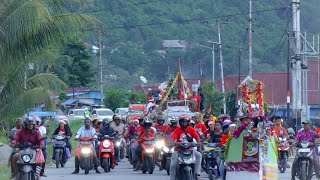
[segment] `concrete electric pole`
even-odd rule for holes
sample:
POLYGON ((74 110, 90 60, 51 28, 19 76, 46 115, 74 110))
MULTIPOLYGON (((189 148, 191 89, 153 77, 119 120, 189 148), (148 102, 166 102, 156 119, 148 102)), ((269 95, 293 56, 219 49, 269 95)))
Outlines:
POLYGON ((222 48, 221 35, 221 24, 219 20, 217 20, 218 32, 218 42, 219 48, 220 60, 221 76, 222 91, 223 95, 223 111, 225 115, 226 113, 226 97, 225 92, 224 79, 223 62, 222 48))
POLYGON ((252 70, 253 72, 252 67, 252 0, 249 0, 249 35, 248 39, 249 53, 249 76, 253 77, 252 70))

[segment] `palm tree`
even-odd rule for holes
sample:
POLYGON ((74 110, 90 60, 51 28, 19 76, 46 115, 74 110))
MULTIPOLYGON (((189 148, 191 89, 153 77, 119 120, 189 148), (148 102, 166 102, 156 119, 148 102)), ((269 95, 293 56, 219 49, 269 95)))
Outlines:
POLYGON ((37 65, 41 62, 50 60, 51 55, 49 49, 64 42, 69 35, 80 30, 88 27, 88 25, 96 25, 100 23, 93 18, 87 15, 76 13, 68 13, 66 10, 64 0, 0 0, 0 93, 0 121, 1 121, 12 115, 20 115, 26 112, 32 108, 41 104, 45 103, 47 108, 52 108, 52 102, 50 98, 52 91, 56 92, 67 88, 66 84, 49 71, 45 73, 36 74, 32 66, 37 65), (55 7, 54 11, 49 7, 55 7))

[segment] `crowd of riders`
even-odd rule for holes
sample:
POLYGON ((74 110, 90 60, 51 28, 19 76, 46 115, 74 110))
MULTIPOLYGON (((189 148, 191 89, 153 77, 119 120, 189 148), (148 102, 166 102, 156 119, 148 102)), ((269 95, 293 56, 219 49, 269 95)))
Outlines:
MULTIPOLYGON (((217 117, 210 114, 203 114, 198 113, 191 117, 184 115, 177 117, 165 117, 160 114, 152 116, 136 116, 128 122, 122 121, 121 117, 115 115, 111 121, 107 119, 102 120, 97 118, 92 119, 86 117, 83 125, 79 129, 74 136, 75 141, 84 138, 92 138, 91 145, 93 149, 93 165, 96 173, 101 173, 97 167, 102 164, 99 159, 99 145, 102 137, 112 138, 114 146, 114 163, 110 163, 113 169, 124 156, 128 158, 130 163, 134 165, 134 171, 139 171, 142 167, 142 159, 143 153, 142 144, 144 139, 152 137, 157 140, 161 139, 166 147, 173 150, 171 156, 170 166, 163 166, 164 160, 160 157, 155 159, 160 170, 166 169, 169 175, 171 180, 175 180, 178 163, 178 152, 182 149, 175 146, 175 143, 195 143, 196 145, 193 151, 195 159, 193 172, 195 179, 199 179, 202 170, 208 173, 208 158, 206 153, 209 145, 220 148, 219 153, 215 154, 214 160, 218 168, 217 177, 225 180, 224 149, 229 137, 236 128, 235 121, 231 119, 228 114, 222 114, 217 117)), ((19 160, 19 152, 27 142, 38 151, 42 152, 41 154, 46 161, 47 157, 47 138, 47 133, 42 121, 37 120, 32 117, 28 117, 23 120, 18 118, 16 122, 16 127, 11 130, 9 137, 11 141, 12 147, 19 147, 19 149, 14 148, 10 158, 11 166, 11 179, 19 174, 19 168, 17 164, 19 160)), ((303 128, 296 133, 292 128, 286 129, 283 125, 283 118, 275 116, 272 120, 272 132, 274 132, 275 136, 295 140, 291 145, 304 141, 308 141, 316 144, 319 143, 319 138, 315 135, 320 133, 320 129, 313 130, 312 121, 303 122, 303 128)), ((69 154, 72 149, 70 139, 73 135, 66 119, 59 121, 57 127, 53 133, 52 138, 59 135, 66 137, 65 141, 69 154)), ((73 147, 76 153, 75 160, 75 169, 71 174, 76 174, 80 172, 81 157, 77 155, 81 147, 73 147)), ((298 170, 296 157, 292 165, 292 179, 294 179, 298 170)), ((236 118, 243 124, 249 123, 250 117, 243 115, 236 118)), ((45 168, 45 162, 36 164, 40 169, 39 176, 46 176, 44 172, 45 168)), ((318 163, 314 161, 314 169, 318 169, 318 163)), ((314 159, 317 160, 318 153, 313 153, 314 159)), ((318 178, 319 176, 318 171, 315 171, 318 178)))

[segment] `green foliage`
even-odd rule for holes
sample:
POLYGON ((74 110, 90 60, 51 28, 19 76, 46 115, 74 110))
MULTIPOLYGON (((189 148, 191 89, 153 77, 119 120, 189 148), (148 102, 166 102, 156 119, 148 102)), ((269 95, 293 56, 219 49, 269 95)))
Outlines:
POLYGON ((131 104, 138 103, 143 103, 147 101, 147 97, 145 93, 137 92, 131 92, 127 94, 129 103, 133 103, 131 104))
POLYGON ((211 82, 208 82, 202 86, 203 91, 202 91, 204 96, 206 97, 204 103, 206 111, 207 110, 211 107, 212 109, 212 113, 217 114, 217 115, 221 114, 222 102, 223 98, 223 94, 218 91, 215 84, 211 82))
POLYGON ((227 93, 226 98, 226 104, 227 112, 230 116, 233 119, 236 115, 237 111, 236 104, 236 93, 233 91, 231 91, 227 93))
MULTIPOLYGON (((128 78, 135 81, 142 75, 146 77, 149 82, 161 82, 168 79, 171 75, 176 73, 176 59, 181 58, 184 76, 198 78, 201 65, 203 69, 203 76, 209 80, 212 76, 212 63, 211 50, 199 47, 198 43, 203 45, 210 46, 207 40, 218 41, 217 33, 216 18, 208 18, 228 15, 245 13, 241 15, 223 17, 219 19, 224 22, 226 18, 230 21, 227 25, 223 25, 221 34, 225 64, 225 75, 236 74, 239 47, 243 49, 241 66, 242 74, 247 74, 247 48, 248 34, 247 30, 248 24, 248 3, 240 0, 193 0, 136 1, 106 0, 92 0, 96 3, 73 6, 78 9, 91 14, 109 26, 103 37, 103 43, 106 47, 103 51, 103 56, 107 61, 106 70, 110 65, 121 70, 125 75, 118 75, 117 83, 108 81, 108 87, 125 88, 132 87, 134 83, 127 83, 128 78), (186 40, 188 44, 186 49, 166 48, 162 46, 163 40, 186 40), (190 19, 198 20, 187 21, 190 19)), ((253 52, 254 72, 269 72, 284 71, 286 59, 286 42, 280 49, 283 40, 276 46, 286 28, 291 12, 290 8, 253 13, 253 52)), ((319 21, 318 14, 319 0, 311 0, 301 4, 303 23, 307 30, 314 32, 319 28, 319 21)), ((253 1, 253 10, 257 11, 290 6, 291 0, 271 0, 267 1, 253 1)), ((87 38, 93 44, 98 44, 98 39, 96 35, 87 38)), ((110 75, 109 68, 106 74, 110 75)), ((220 71, 216 71, 216 77, 220 71)), ((291 22, 288 27, 291 28, 291 22)))
POLYGON ((68 81, 67 81, 70 86, 74 85, 75 87, 84 86, 88 86, 88 85, 91 81, 94 75, 92 71, 91 66, 89 62, 92 58, 92 54, 82 41, 75 41, 67 44, 65 47, 64 55, 68 56, 71 60, 71 64, 70 65, 66 64, 65 65, 68 71, 69 75, 68 81))
POLYGON ((0 179, 9 179, 10 178, 10 174, 11 170, 10 172, 10 167, 6 165, 0 165, 0 179))
POLYGON ((104 103, 106 107, 112 109, 113 111, 117 108, 122 107, 127 107, 128 105, 128 103, 126 99, 126 95, 125 91, 124 91, 120 89, 108 89, 106 92, 106 96, 105 101, 104 103))
POLYGON ((43 0, 17 0, 7 1, 5 0, 1 2, 0 17, 0 27, 1 31, 0 36, 0 61, 1 65, 0 70, 0 121, 5 123, 13 117, 17 117, 37 106, 44 104, 46 110, 52 110, 54 107, 51 99, 52 91, 58 92, 67 89, 67 85, 55 75, 51 73, 51 66, 48 66, 49 62, 54 62, 57 51, 53 51, 48 49, 59 46, 67 40, 71 32, 74 33, 88 25, 94 25, 98 22, 89 16, 77 13, 70 13, 57 4, 58 0, 51 1, 43 0), (60 10, 50 9, 53 5, 60 10))

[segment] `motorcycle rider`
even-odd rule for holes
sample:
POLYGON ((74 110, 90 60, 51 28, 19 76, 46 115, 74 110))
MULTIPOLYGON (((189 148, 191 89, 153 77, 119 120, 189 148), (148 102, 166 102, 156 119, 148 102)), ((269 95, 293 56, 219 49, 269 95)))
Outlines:
MULTIPOLYGON (((179 119, 179 123, 180 127, 177 128, 174 132, 171 138, 172 143, 173 142, 193 142, 193 138, 194 139, 199 143, 200 143, 200 138, 198 134, 195 129, 190 127, 188 124, 190 120, 191 119, 187 116, 180 116, 179 119)), ((172 154, 170 168, 170 180, 175 180, 176 178, 176 172, 178 160, 178 153, 179 152, 175 151, 172 154)), ((195 179, 198 180, 200 179, 201 167, 202 156, 200 152, 194 150, 195 158, 196 158, 195 167, 195 179)))
MULTIPOLYGON (((59 123, 59 125, 55 130, 52 136, 58 135, 62 135, 66 136, 65 142, 66 140, 66 145, 69 149, 68 144, 70 144, 69 138, 71 137, 71 132, 66 126, 66 122, 64 120, 60 120, 59 123)), ((53 152, 52 159, 54 159, 54 150, 53 152)), ((70 154, 71 152, 69 148, 70 154)), ((65 157, 64 155, 63 157, 65 157)))
POLYGON ((21 118, 18 118, 15 123, 17 125, 12 129, 11 130, 9 134, 9 136, 10 142, 11 142, 15 140, 16 134, 18 130, 22 129, 22 126, 23 122, 21 118))
POLYGON ((154 126, 154 127, 157 131, 158 132, 162 133, 163 135, 165 131, 168 127, 167 125, 164 125, 165 120, 163 116, 159 115, 161 116, 158 116, 156 120, 157 120, 157 124, 155 125, 154 126))
POLYGON ((103 125, 100 131, 100 133, 102 136, 109 135, 107 136, 112 136, 114 132, 114 130, 110 125, 110 123, 108 119, 104 119, 103 121, 103 125))
POLYGON ((286 129, 282 126, 282 121, 281 117, 277 116, 274 118, 274 121, 275 125, 273 129, 275 133, 277 136, 278 137, 282 134, 287 138, 289 138, 289 136, 286 129))
MULTIPOLYGON (((35 146, 40 145, 40 149, 44 147, 44 143, 41 137, 41 133, 35 128, 36 122, 33 117, 27 117, 24 122, 24 128, 21 129, 17 131, 15 140, 17 145, 22 145, 27 142, 31 143, 31 146, 35 146)), ((17 162, 19 159, 19 154, 17 153, 12 156, 11 166, 11 170, 12 170, 10 179, 13 179, 18 173, 18 167, 17 162)))
MULTIPOLYGON (((314 134, 315 136, 315 132, 312 129, 312 123, 309 119, 308 121, 302 123, 303 125, 303 130, 299 131, 296 137, 296 143, 300 143, 302 141, 307 141, 317 144, 320 142, 320 138, 315 139, 314 134)), ((320 178, 320 174, 318 169, 319 165, 317 161, 318 157, 316 153, 314 152, 313 151, 313 156, 312 161, 313 159, 314 170, 318 179, 320 178)), ((296 155, 292 165, 291 178, 292 176, 291 180, 295 180, 296 172, 297 174, 298 164, 298 159, 296 155)))
POLYGON ((169 125, 165 131, 165 133, 164 131, 165 136, 169 136, 170 135, 175 131, 178 126, 178 120, 176 118, 172 117, 170 118, 169 119, 169 125))
POLYGON ((156 131, 152 126, 152 122, 148 117, 144 117, 144 122, 142 128, 140 133, 139 131, 138 144, 135 146, 134 151, 135 154, 134 158, 137 163, 136 168, 135 167, 134 171, 138 171, 140 167, 141 163, 141 158, 142 152, 140 139, 146 136, 155 137, 156 131))
POLYGON ((102 120, 98 118, 94 118, 92 121, 92 125, 95 129, 97 133, 99 133, 101 128, 102 128, 102 120))
MULTIPOLYGON (((121 117, 116 115, 114 116, 113 117, 113 121, 110 126, 111 127, 113 128, 116 133, 117 131, 119 135, 123 135, 124 137, 125 131, 125 126, 121 121, 121 117)), ((125 155, 127 153, 124 151, 126 151, 124 147, 126 147, 126 142, 124 138, 122 138, 121 137, 120 142, 122 146, 121 146, 123 149, 125 155)), ((120 153, 120 149, 117 148, 119 147, 114 147, 116 148, 116 152, 114 153, 120 153)), ((116 157, 120 157, 118 156, 116 155, 116 157)), ((120 161, 120 159, 117 160, 120 161)))
POLYGON ((205 125, 203 125, 205 124, 201 122, 200 115, 198 115, 198 114, 194 116, 195 126, 195 128, 198 133, 203 135, 207 129, 205 125))
MULTIPOLYGON (((75 138, 76 140, 80 138, 97 138, 95 129, 91 126, 91 122, 90 118, 86 117, 84 121, 84 126, 81 127, 76 134, 75 138)), ((94 156, 93 160, 95 171, 96 169, 96 173, 100 174, 100 172, 98 169, 98 162, 96 152, 97 151, 93 150, 93 154, 94 156)), ((75 158, 75 168, 74 172, 71 173, 73 174, 78 174, 79 172, 80 161, 76 155, 75 158)), ((92 146, 95 147, 93 142, 92 146)), ((79 147, 75 149, 77 150, 79 147)))

